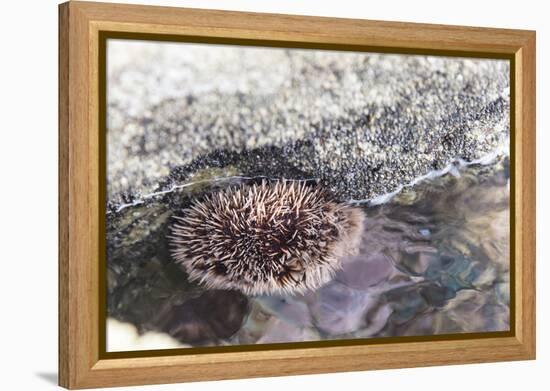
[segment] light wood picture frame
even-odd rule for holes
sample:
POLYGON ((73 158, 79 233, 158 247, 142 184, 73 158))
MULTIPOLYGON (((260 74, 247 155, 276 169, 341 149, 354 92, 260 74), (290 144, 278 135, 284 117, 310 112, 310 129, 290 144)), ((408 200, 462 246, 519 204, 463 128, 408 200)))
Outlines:
POLYGON ((59 6, 59 385, 70 389, 304 374, 535 359, 535 31, 516 30, 252 13, 70 1, 59 6), (414 54, 507 59, 510 63, 511 225, 510 241, 511 313, 510 332, 494 335, 476 334, 458 338, 408 338, 359 344, 343 341, 330 344, 262 346, 246 349, 196 350, 187 355, 160 351, 153 354, 106 354, 105 349, 105 178, 106 162, 105 139, 105 39, 112 37, 136 36, 159 41, 210 42, 298 48, 335 49, 381 53, 414 54))

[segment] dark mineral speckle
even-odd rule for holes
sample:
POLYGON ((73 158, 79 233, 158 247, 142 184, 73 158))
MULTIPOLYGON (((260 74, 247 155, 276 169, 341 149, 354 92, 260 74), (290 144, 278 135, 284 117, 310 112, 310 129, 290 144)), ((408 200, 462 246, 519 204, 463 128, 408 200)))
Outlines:
POLYGON ((113 40, 108 44, 107 205, 106 238, 107 266, 107 316, 117 324, 131 324, 136 333, 157 332, 187 346, 201 346, 507 330, 510 324, 509 241, 509 62, 497 60, 201 45, 113 40), (358 256, 343 259, 343 269, 327 285, 300 295, 254 296, 228 290, 209 290, 199 283, 193 283, 171 257, 167 236, 173 217, 205 195, 233 185, 282 179, 306 180, 325 189, 337 201, 361 207, 367 216, 358 256))
POLYGON ((195 171, 210 168, 226 168, 236 175, 317 179, 342 199, 366 199, 389 193, 434 169, 441 169, 454 159, 476 160, 506 144, 509 127, 509 66, 507 61, 320 51, 223 47, 212 50, 198 44, 179 51, 177 47, 166 49, 135 45, 124 48, 128 55, 139 53, 142 57, 139 68, 133 61, 125 62, 123 53, 115 56, 109 69, 109 81, 113 87, 108 106, 108 192, 112 203, 128 203, 128 194, 134 194, 135 198, 192 180, 195 171), (178 70, 161 75, 159 69, 178 70))

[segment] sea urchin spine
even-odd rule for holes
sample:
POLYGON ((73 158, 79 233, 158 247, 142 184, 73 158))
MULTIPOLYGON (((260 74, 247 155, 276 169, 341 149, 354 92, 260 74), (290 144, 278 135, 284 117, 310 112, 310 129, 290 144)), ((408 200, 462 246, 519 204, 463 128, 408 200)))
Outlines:
POLYGON ((319 186, 309 186, 303 181, 264 181, 260 184, 244 185, 225 189, 209 195, 200 201, 196 201, 188 208, 183 210, 181 216, 176 217, 169 236, 172 255, 176 262, 182 265, 191 280, 200 282, 210 288, 239 290, 249 294, 296 293, 317 288, 331 279, 340 265, 339 259, 346 255, 353 255, 357 250, 363 225, 364 215, 360 209, 336 202, 319 186))

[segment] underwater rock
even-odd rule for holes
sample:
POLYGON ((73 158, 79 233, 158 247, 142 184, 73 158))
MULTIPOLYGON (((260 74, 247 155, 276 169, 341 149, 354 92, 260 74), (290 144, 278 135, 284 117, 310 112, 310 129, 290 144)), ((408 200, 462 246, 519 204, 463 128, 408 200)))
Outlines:
POLYGON ((307 295, 306 297, 313 320, 315 326, 323 332, 332 335, 336 335, 348 333, 355 331, 364 327, 366 323, 365 314, 369 306, 372 305, 375 298, 364 293, 347 287, 341 283, 335 282, 331 282, 318 290, 307 295))
POLYGON ((351 288, 362 290, 379 283, 390 275, 393 268, 393 265, 386 255, 379 253, 370 253, 357 256, 344 258, 342 267, 334 279, 351 288))
POLYGON ((269 296, 261 296, 254 298, 254 301, 258 303, 265 312, 282 319, 289 323, 302 327, 312 327, 312 322, 311 315, 308 306, 303 300, 303 296, 299 295, 295 296, 284 296, 273 295, 269 296))
POLYGON ((272 314, 266 311, 264 307, 259 304, 254 298, 250 302, 250 310, 242 326, 239 330, 228 342, 232 344, 254 344, 264 333, 268 323, 273 316, 272 314))
MULTIPOLYGON (((119 40, 109 57, 108 82, 110 87, 107 112, 107 317, 136 326, 135 335, 163 332, 185 344, 196 346, 274 342, 298 340, 474 332, 508 329, 510 323, 509 216, 509 65, 508 61, 364 53, 225 47, 165 45, 119 40), (191 269, 183 269, 172 260, 168 236, 175 217, 207 196, 236 188, 283 180, 297 180, 322 189, 336 202, 366 213, 357 255, 344 257, 334 279, 324 278, 301 295, 289 292, 268 296, 255 296, 234 291, 211 290, 190 278, 191 269)), ((311 239, 309 245, 315 249, 325 241, 311 239)))
POLYGON ((174 306, 164 311, 163 318, 159 320, 160 328, 181 342, 200 344, 216 342, 220 339, 227 339, 236 333, 241 327, 248 310, 248 299, 239 292, 233 291, 212 290, 203 292, 199 297, 188 300, 180 305, 174 306))
POLYGON ((313 328, 299 327, 283 320, 284 319, 272 317, 266 326, 260 338, 256 342, 257 344, 268 343, 294 342, 298 342, 319 340, 320 336, 313 328))
POLYGON ((393 311, 392 307, 386 303, 382 300, 379 300, 376 304, 371 307, 368 311, 365 318, 365 327, 355 332, 350 336, 360 338, 365 338, 372 337, 379 333, 386 325, 393 311))
POLYGON ((438 333, 445 329, 445 332, 475 332, 480 330, 491 331, 508 331, 510 327, 509 319, 510 315, 509 307, 504 303, 499 302, 491 290, 487 291, 463 290, 458 293, 455 299, 449 301, 446 305, 443 311, 437 314, 439 327, 438 333))
MULTIPOLYGON (((195 198, 240 184, 261 183, 261 179, 234 178, 229 181, 205 180, 198 186, 191 186, 152 199, 146 203, 112 211, 108 216, 108 316, 136 325, 139 332, 162 331, 170 333, 183 343, 198 346, 222 344, 252 344, 261 341, 279 341, 282 335, 275 327, 283 328, 296 337, 325 339, 382 337, 400 335, 424 335, 509 329, 510 318, 508 307, 510 294, 508 229, 509 203, 507 194, 508 162, 504 157, 491 164, 460 167, 459 172, 426 179, 414 185, 414 198, 398 195, 381 205, 362 207, 367 215, 357 255, 343 258, 342 267, 333 280, 316 290, 294 295, 246 296, 234 291, 214 291, 213 297, 203 286, 193 283, 171 258, 168 245, 170 216, 191 205, 195 198), (207 307, 223 314, 216 318, 206 312, 207 307), (231 309, 233 315, 223 311, 231 309)), ((208 171, 204 171, 201 178, 208 178, 208 171)))

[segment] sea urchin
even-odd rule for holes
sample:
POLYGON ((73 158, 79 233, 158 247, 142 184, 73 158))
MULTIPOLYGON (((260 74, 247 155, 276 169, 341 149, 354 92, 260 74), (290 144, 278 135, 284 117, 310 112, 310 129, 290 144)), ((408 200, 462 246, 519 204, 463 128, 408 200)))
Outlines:
POLYGON ((225 189, 211 194, 182 211, 182 216, 176 217, 169 236, 172 255, 176 262, 182 265, 191 280, 200 282, 210 288, 239 290, 249 294, 296 293, 316 288, 330 280, 339 266, 339 258, 346 255, 353 255, 358 247, 364 216, 360 209, 336 202, 319 186, 309 186, 303 181, 281 181, 274 182, 264 181, 260 184, 242 185, 225 189))

